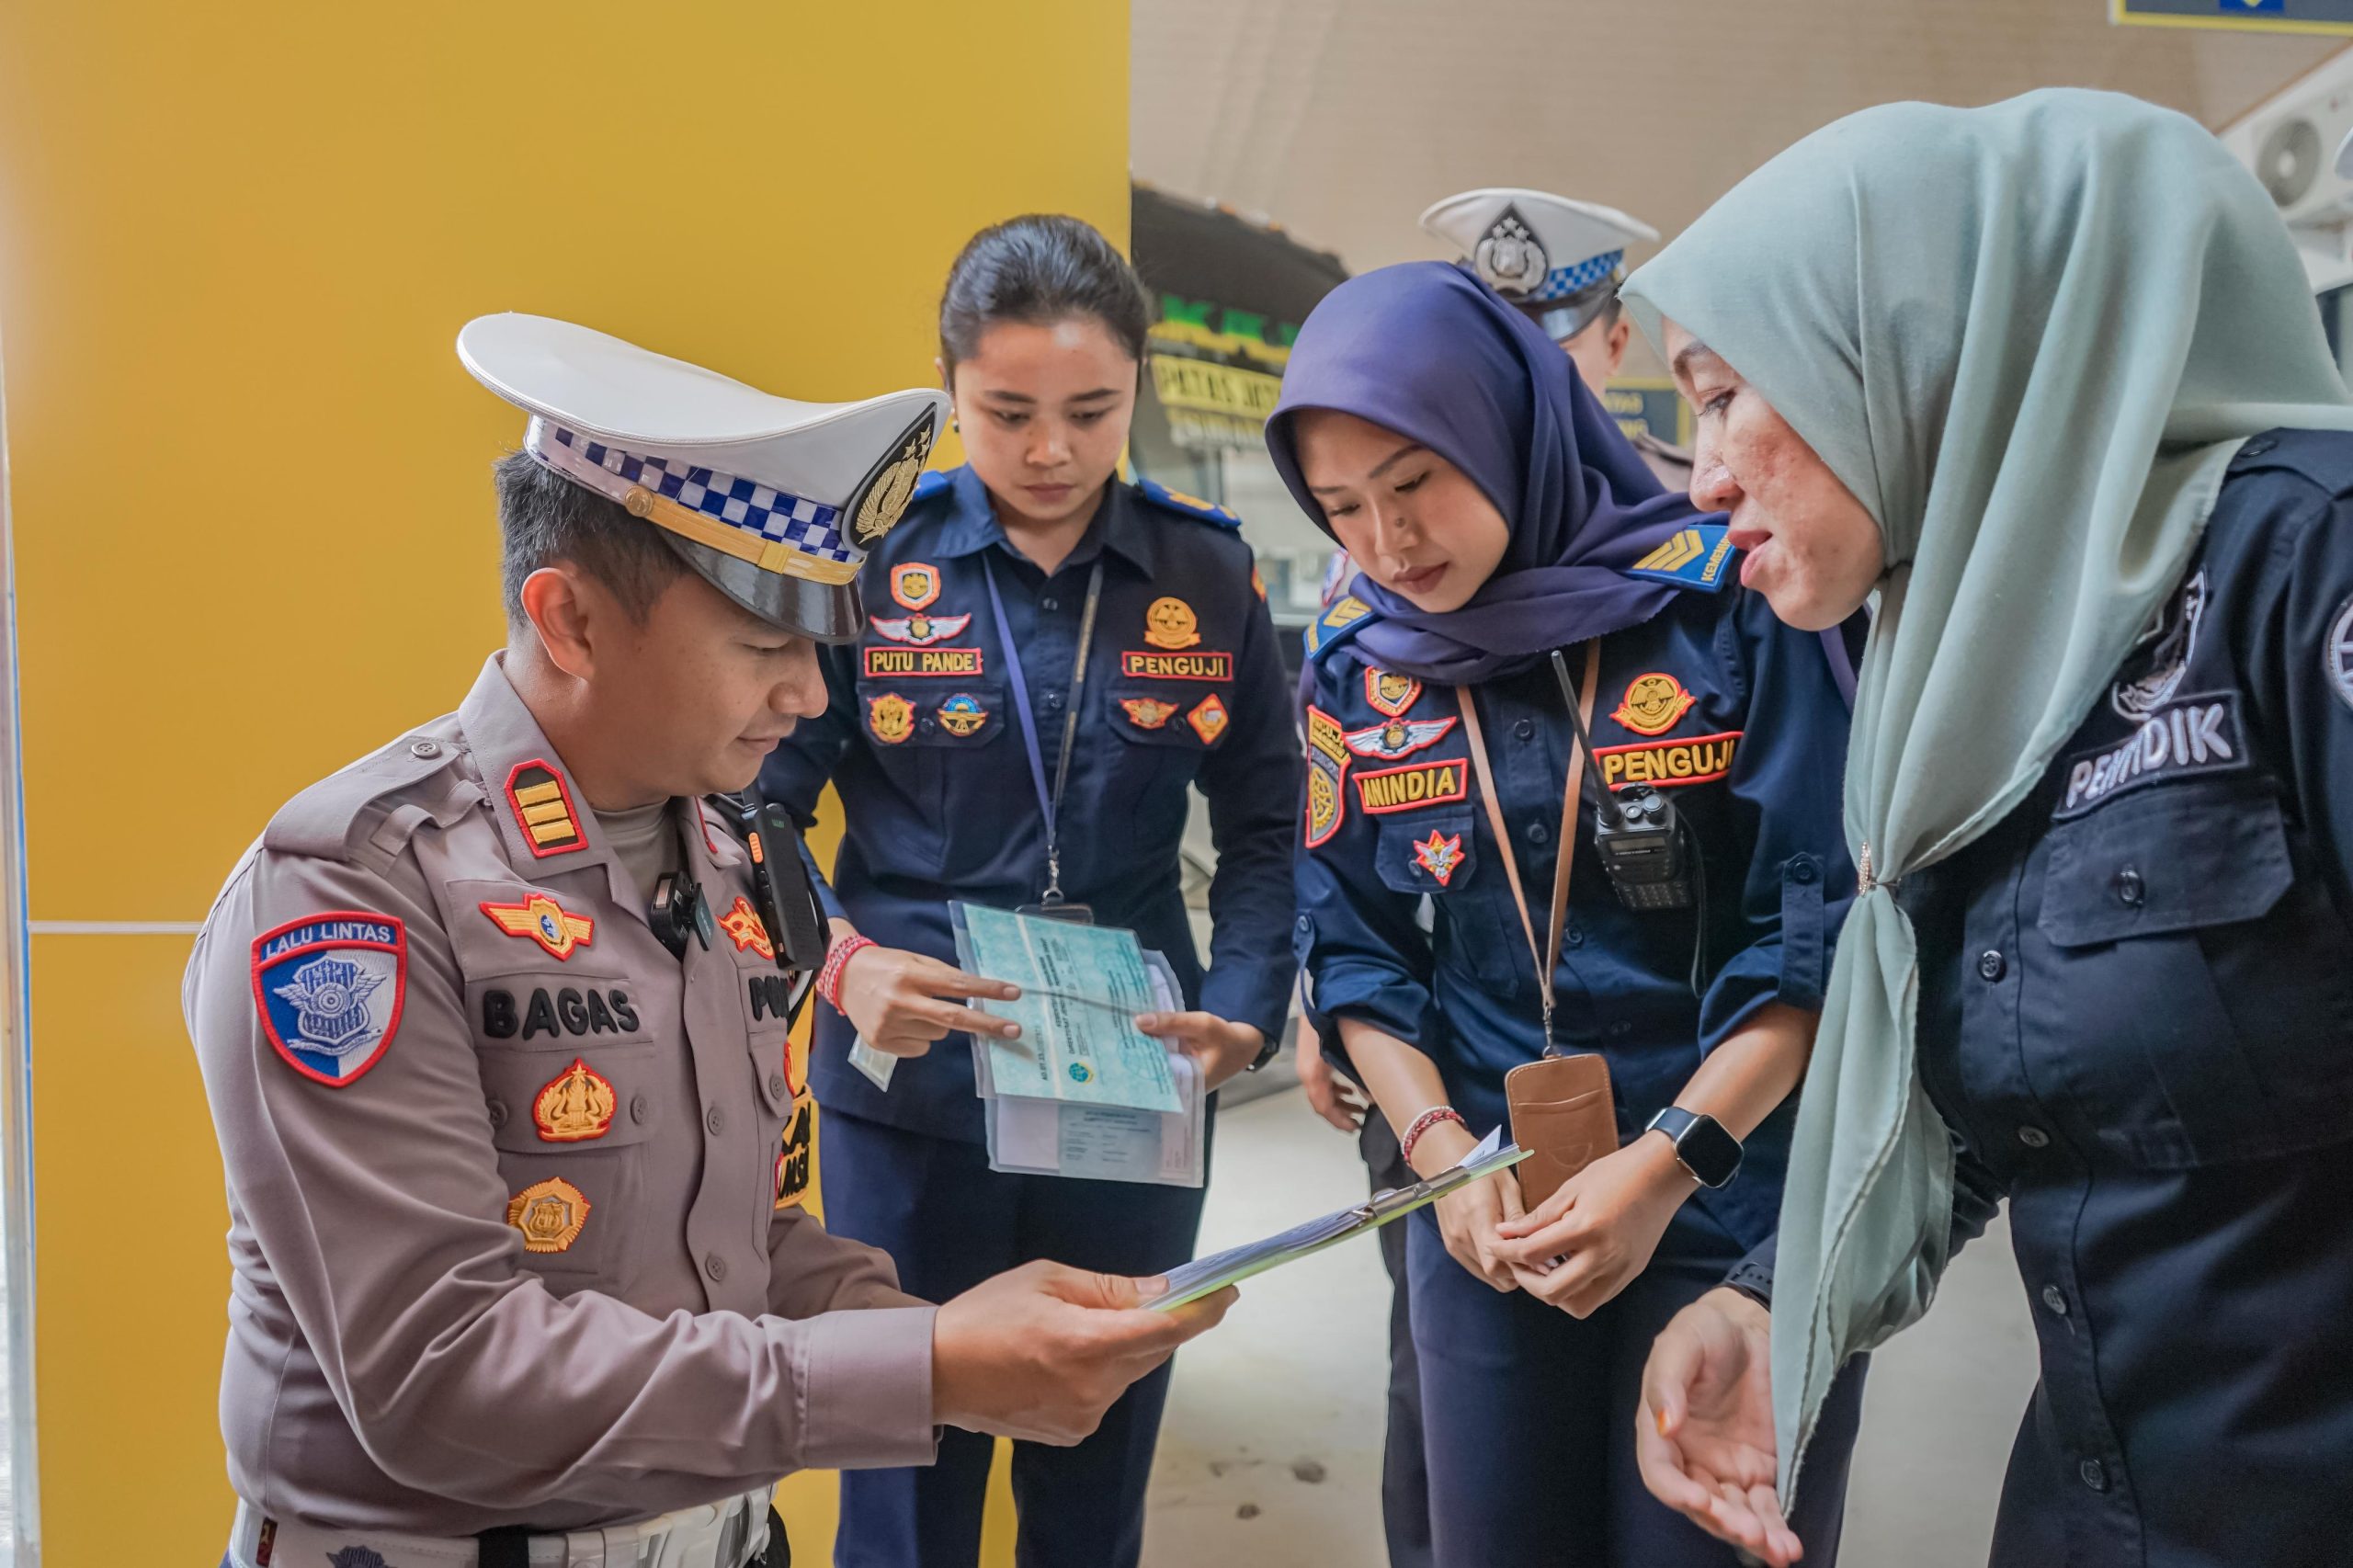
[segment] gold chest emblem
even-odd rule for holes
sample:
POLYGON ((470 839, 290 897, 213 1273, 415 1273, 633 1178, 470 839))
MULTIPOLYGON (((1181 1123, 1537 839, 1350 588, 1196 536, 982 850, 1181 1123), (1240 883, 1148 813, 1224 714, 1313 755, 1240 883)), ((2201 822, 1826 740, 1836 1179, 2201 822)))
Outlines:
POLYGON ((563 1178, 549 1178, 528 1187, 511 1199, 506 1211, 506 1221, 521 1233, 527 1252, 534 1254, 557 1254, 570 1249, 581 1233, 592 1205, 579 1188, 563 1178))
POLYGON ((913 704, 894 693, 870 699, 870 730, 876 739, 887 744, 897 744, 904 742, 912 733, 915 714, 913 704))
POLYGON ((1172 650, 1188 649, 1200 642, 1195 612, 1184 600, 1172 597, 1165 597, 1153 602, 1146 611, 1145 641, 1156 647, 1172 650))
POLYGON ((576 1058, 570 1067, 541 1088, 533 1102, 533 1121, 540 1140, 554 1142, 592 1141, 607 1134, 617 1109, 617 1096, 610 1082, 585 1065, 584 1059, 576 1058))
POLYGON ((1629 731, 1646 735, 1657 735, 1673 727, 1697 700, 1673 675, 1655 672, 1640 675, 1631 683, 1620 704, 1610 716, 1629 731))

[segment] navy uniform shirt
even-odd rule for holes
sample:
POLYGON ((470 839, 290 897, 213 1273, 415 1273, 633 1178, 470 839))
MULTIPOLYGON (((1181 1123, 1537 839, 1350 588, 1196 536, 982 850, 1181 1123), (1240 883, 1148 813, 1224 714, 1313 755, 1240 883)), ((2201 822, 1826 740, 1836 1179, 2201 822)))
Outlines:
MULTIPOLYGON (((807 822, 828 779, 845 801, 847 827, 826 905, 877 942, 957 962, 948 905, 953 899, 1007 908, 1037 902, 1047 880, 1043 813, 1019 731, 1003 633, 1015 640, 1051 788, 1071 687, 1088 576, 1099 558, 1104 579, 1059 827, 1063 892, 1105 925, 1130 927, 1175 967, 1188 1003, 1279 1038, 1294 970, 1282 939, 1290 915, 1290 840, 1301 765, 1284 669, 1249 551, 1228 513, 1157 489, 1114 482, 1084 539, 1050 578, 1008 544, 980 479, 962 468, 926 479, 906 517, 865 564, 869 625, 858 644, 822 650, 830 697, 826 715, 802 723, 766 765, 761 789, 807 822), (1179 847, 1192 784, 1207 797, 1219 862, 1211 886, 1211 965, 1202 972, 1181 897, 1179 847), (1009 625, 1000 630, 991 610, 986 566, 992 563, 1009 625)), ((915 1131, 978 1142, 984 1137, 966 1035, 952 1035, 922 1058, 901 1061, 886 1094, 847 1062, 854 1030, 832 1007, 819 1007, 811 1077, 824 1106, 915 1131)))
POLYGON ((2228 1563, 2288 1568, 2353 1562, 2353 436, 2277 432, 2249 441, 2232 468, 2190 574, 2030 797, 1990 834, 1900 888, 1922 955, 1919 1043, 1923 1079, 1961 1150, 1956 1232, 1975 1234, 2003 1194, 2040 1343, 2042 1377, 2014 1457, 1994 1560, 2004 1568, 2201 1568, 2228 1563))
MULTIPOLYGON (((1630 1141, 1681 1090, 1707 1052, 1769 1000, 1818 1010, 1832 942, 1855 880, 1843 847, 1840 797, 1847 714, 1815 637, 1781 627, 1762 598, 1735 586, 1720 596, 1685 591, 1653 620, 1604 638, 1592 729, 1606 783, 1657 785, 1695 829, 1705 866, 1706 910, 1637 912, 1622 903, 1595 851, 1590 792, 1582 800, 1557 987, 1556 1038, 1563 1051, 1600 1051, 1611 1066, 1622 1141, 1630 1141), (1705 928, 1703 988, 1693 992, 1695 946, 1705 928)), ((1543 1053, 1540 1004, 1533 960, 1481 797, 1455 691, 1382 672, 1355 643, 1361 622, 1321 633, 1310 727, 1308 798, 1294 937, 1319 1017, 1356 1017, 1429 1054, 1474 1136, 1505 1121, 1504 1074, 1543 1053)), ((1550 663, 1479 687, 1479 717, 1540 942, 1547 923, 1574 730, 1550 663)), ((1698 1199, 1739 1242, 1753 1243, 1774 1226, 1792 1114, 1786 1107, 1755 1132, 1739 1178, 1698 1199)), ((1581 687, 1586 653, 1578 646, 1563 655, 1581 687)))

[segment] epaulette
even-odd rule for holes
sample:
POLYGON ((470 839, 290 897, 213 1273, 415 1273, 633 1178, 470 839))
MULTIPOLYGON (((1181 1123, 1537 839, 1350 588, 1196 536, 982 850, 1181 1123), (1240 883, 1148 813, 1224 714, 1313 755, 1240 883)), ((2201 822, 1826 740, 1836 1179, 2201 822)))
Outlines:
MULTIPOLYGON (((405 736, 303 790, 280 808, 265 829, 261 844, 270 851, 345 861, 355 859, 363 845, 374 840, 378 850, 396 854, 399 845, 382 843, 378 830, 394 816, 401 802, 392 798, 411 791, 452 765, 459 752, 452 744, 427 736, 405 736)), ((402 836, 435 812, 419 806, 399 829, 402 836)))
POLYGON ((926 500, 939 494, 949 488, 950 482, 948 472, 938 470, 926 470, 918 476, 911 495, 910 504, 926 500))
POLYGON ((1230 530, 1238 530, 1241 525, 1238 516, 1223 506, 1183 493, 1176 492, 1154 481, 1144 480, 1136 487, 1144 498, 1166 509, 1209 522, 1230 530))
POLYGON ((1729 540, 1730 528, 1724 524, 1694 524, 1680 529, 1630 567, 1629 574, 1710 593, 1719 592, 1728 579, 1726 571, 1733 552, 1729 540))
POLYGON ((1378 619, 1378 613, 1362 599, 1350 592, 1336 598, 1309 627, 1305 634, 1306 658, 1311 662, 1316 661, 1351 638, 1365 626, 1378 619))
POLYGON ((2345 439, 2344 432, 2281 429, 2258 434, 2244 443, 2231 464, 2232 472, 2242 472, 2270 469, 2297 472, 2335 495, 2353 490, 2353 440, 2345 439))

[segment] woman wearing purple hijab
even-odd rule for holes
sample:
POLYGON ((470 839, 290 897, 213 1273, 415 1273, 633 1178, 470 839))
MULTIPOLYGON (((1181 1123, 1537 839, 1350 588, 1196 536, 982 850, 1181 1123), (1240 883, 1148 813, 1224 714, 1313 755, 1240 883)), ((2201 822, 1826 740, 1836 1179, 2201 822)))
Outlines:
MULTIPOLYGON (((1631 1442, 1638 1379, 1651 1339, 1681 1307, 1725 1279, 1777 1218, 1796 1085, 1811 1048, 1831 945, 1853 881, 1839 819, 1847 708, 1817 643, 1737 585, 1723 527, 1664 492, 1552 342, 1459 268, 1424 262, 1366 273, 1326 296, 1299 335, 1267 436, 1278 468, 1308 516, 1348 551, 1362 574, 1312 631, 1307 795, 1295 940, 1323 1048, 1368 1088, 1422 1176, 1444 1170, 1507 1120, 1506 1074, 1554 1055, 1590 1059, 1517 1081, 1521 1141, 1545 1153, 1409 1219, 1411 1323, 1421 1368, 1436 1562, 1457 1568, 1727 1565, 1734 1553, 1649 1497, 1636 1474, 1631 1442), (1588 1097, 1563 1101, 1544 1075, 1566 1073, 1588 1097)), ((1812 1454, 1805 1533, 1812 1562, 1832 1562, 1860 1381, 1859 1362, 1812 1454)))

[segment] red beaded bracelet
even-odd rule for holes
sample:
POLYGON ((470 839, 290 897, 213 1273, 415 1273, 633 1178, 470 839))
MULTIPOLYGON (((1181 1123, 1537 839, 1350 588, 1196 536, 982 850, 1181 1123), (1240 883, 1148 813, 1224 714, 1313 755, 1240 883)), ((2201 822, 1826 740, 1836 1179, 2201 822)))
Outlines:
POLYGON ((1432 1128, 1441 1123, 1450 1122, 1459 1126, 1465 1125, 1463 1117, 1450 1106, 1440 1105, 1426 1110, 1411 1123, 1400 1142, 1400 1158, 1410 1166, 1412 1153, 1420 1138, 1432 1128))
POLYGON ((842 1010, 839 991, 843 974, 850 959, 861 950, 880 945, 873 940, 861 936, 851 936, 836 941, 830 949, 819 974, 816 987, 820 994, 838 1012, 842 1010))

